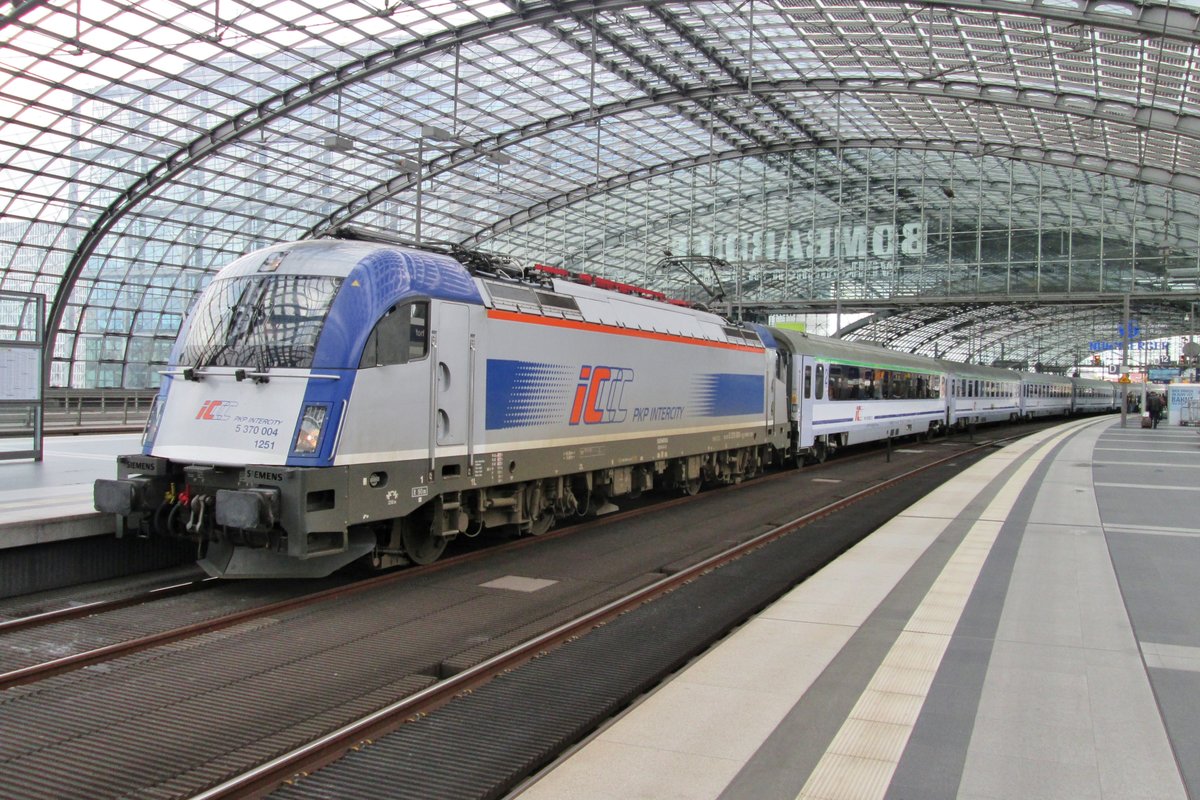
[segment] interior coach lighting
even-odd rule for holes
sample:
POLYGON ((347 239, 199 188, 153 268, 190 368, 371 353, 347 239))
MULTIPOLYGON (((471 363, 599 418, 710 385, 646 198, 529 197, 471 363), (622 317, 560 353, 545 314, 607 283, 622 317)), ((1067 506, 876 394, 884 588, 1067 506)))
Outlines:
POLYGON ((328 410, 327 406, 318 404, 310 404, 305 406, 293 448, 293 452, 297 454, 311 454, 316 453, 322 429, 328 410))

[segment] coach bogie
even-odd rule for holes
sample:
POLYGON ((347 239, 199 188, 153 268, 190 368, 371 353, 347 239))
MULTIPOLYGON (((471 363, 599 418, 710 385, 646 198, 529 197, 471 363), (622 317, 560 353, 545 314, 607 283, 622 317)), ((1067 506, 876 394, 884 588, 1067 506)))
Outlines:
POLYGON ((834 454, 840 448, 840 435, 835 434, 831 436, 827 435, 822 435, 816 438, 811 448, 808 452, 807 463, 812 464, 820 464, 825 462, 829 456, 834 454))

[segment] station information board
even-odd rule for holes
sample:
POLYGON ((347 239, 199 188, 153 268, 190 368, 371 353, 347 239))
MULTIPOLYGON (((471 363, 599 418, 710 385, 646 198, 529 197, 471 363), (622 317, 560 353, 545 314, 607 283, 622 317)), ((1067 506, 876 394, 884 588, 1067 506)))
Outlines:
POLYGON ((18 345, 11 343, 0 342, 0 401, 17 401, 36 402, 40 400, 41 367, 41 348, 37 346, 18 345))
POLYGON ((28 458, 41 462, 43 454, 43 383, 42 376, 45 321, 45 299, 41 294, 0 291, 0 460, 28 458), (29 448, 10 443, 29 441, 29 448))

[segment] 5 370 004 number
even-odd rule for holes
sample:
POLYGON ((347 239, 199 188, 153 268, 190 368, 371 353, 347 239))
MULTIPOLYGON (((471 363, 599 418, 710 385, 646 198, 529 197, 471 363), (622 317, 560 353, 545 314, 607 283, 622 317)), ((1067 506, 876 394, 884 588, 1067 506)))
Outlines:
POLYGON ((234 428, 236 433, 274 437, 278 435, 278 428, 251 424, 237 424, 234 428))

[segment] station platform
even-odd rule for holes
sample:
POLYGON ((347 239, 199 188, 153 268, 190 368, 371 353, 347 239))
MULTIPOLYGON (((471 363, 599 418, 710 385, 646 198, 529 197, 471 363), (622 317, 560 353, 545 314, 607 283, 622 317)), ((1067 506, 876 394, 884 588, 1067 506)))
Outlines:
POLYGON ((0 461, 0 549, 114 533, 114 521, 111 516, 96 512, 93 505, 93 481, 98 478, 116 477, 116 459, 118 455, 139 452, 141 434, 137 433, 46 437, 43 443, 43 461, 25 460, 0 461))
POLYGON ((516 792, 523 800, 604 798, 936 800, 943 798, 1166 800, 1200 796, 1200 480, 1200 437, 1194 427, 1139 428, 1137 418, 1103 417, 1070 422, 1004 447, 917 503, 782 598, 516 792))

